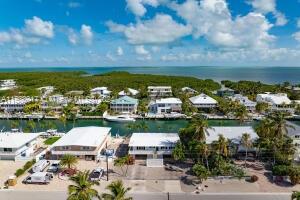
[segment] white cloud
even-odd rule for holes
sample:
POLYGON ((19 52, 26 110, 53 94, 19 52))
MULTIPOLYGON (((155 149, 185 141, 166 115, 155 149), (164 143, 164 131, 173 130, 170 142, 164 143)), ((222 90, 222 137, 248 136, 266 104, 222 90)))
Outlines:
POLYGON ((31 52, 27 52, 24 54, 24 58, 32 58, 32 56, 31 52))
POLYGON ((52 22, 50 21, 44 21, 41 19, 35 16, 34 15, 33 19, 29 19, 25 20, 25 28, 26 32, 30 33, 31 34, 36 36, 49 38, 53 38, 54 34, 54 26, 52 22))
POLYGON ((69 2, 68 5, 69 8, 76 8, 81 7, 81 3, 77 2, 69 2))
POLYGON ((93 35, 92 29, 91 26, 90 26, 83 24, 81 27, 80 34, 81 32, 81 36, 83 40, 86 44, 90 44, 92 43, 93 35))
POLYGON ((292 35, 296 41, 297 40, 299 43, 300 41, 300 31, 297 32, 292 35))
POLYGON ((139 55, 148 55, 149 53, 149 51, 145 49, 143 45, 140 45, 135 47, 135 52, 139 55))
POLYGON ((144 16, 147 11, 145 7, 145 5, 150 5, 148 6, 156 7, 161 3, 167 2, 169 0, 126 0, 127 5, 127 9, 128 9, 134 14, 139 17, 144 16))
POLYGON ((136 44, 158 44, 171 42, 177 39, 190 34, 191 32, 191 27, 180 24, 173 20, 171 16, 163 14, 157 14, 153 19, 139 22, 136 24, 129 24, 128 26, 117 24, 112 22, 108 22, 107 24, 111 32, 120 32, 124 34, 127 39, 129 43, 136 44))
POLYGON ((250 0, 249 2, 255 10, 256 11, 262 13, 262 14, 273 13, 273 14, 276 19, 276 23, 274 23, 278 26, 281 26, 285 25, 288 21, 285 15, 276 9, 276 0, 250 0))
POLYGON ((297 22, 297 27, 300 28, 300 19, 298 19, 297 22))
POLYGON ((72 45, 76 45, 78 42, 78 37, 74 30, 71 28, 70 27, 67 34, 68 40, 72 45))
POLYGON ((117 54, 118 56, 122 56, 124 53, 122 47, 119 46, 117 49, 117 54))
POLYGON ((210 42, 217 46, 232 47, 257 47, 261 48, 266 46, 276 38, 274 36, 269 34, 268 32, 272 26, 265 17, 263 14, 251 12, 244 16, 238 16, 235 18, 232 17, 225 0, 204 0, 199 2, 195 0, 188 0, 182 4, 172 3, 171 8, 175 10, 179 16, 181 16, 193 29, 192 33, 195 38, 204 37, 210 42))
POLYGON ((106 58, 111 61, 116 61, 116 59, 109 51, 106 55, 106 58))

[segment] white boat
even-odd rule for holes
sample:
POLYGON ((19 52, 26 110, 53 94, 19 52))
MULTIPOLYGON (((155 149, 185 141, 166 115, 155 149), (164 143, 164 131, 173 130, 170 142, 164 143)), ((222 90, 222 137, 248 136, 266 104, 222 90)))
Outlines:
POLYGON ((104 119, 108 121, 117 122, 133 122, 136 120, 128 115, 119 115, 117 116, 105 116, 104 119))

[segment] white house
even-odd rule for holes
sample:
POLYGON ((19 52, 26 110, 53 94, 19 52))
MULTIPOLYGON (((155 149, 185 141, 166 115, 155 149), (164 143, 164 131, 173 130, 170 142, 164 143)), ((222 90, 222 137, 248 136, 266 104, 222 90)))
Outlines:
POLYGON ((217 141, 220 134, 221 134, 226 138, 230 140, 235 144, 240 144, 241 138, 244 133, 249 133, 252 140, 259 138, 253 127, 249 126, 215 126, 208 129, 207 130, 208 134, 209 133, 206 137, 206 142, 207 144, 211 144, 213 141, 217 141))
POLYGON ((294 144, 296 149, 295 156, 296 157, 294 157, 296 161, 300 161, 300 126, 294 123, 288 122, 286 122, 290 125, 294 127, 293 128, 289 127, 288 126, 288 131, 287 135, 293 140, 293 144, 294 144))
POLYGON ((118 94, 118 96, 122 97, 123 96, 135 96, 140 93, 138 92, 140 91, 131 88, 127 88, 128 92, 125 92, 125 90, 120 91, 118 94))
POLYGON ((171 86, 148 86, 148 92, 150 97, 153 98, 158 98, 172 96, 172 90, 171 86))
POLYGON ((11 133, 0 133, 0 160, 24 160, 31 159, 37 149, 37 139, 40 135, 40 133, 13 133, 9 132, 11 133))
POLYGON ((180 140, 178 134, 176 133, 133 133, 130 139, 129 144, 129 155, 133 156, 136 159, 147 159, 147 166, 158 167, 162 167, 163 165, 163 158, 166 157, 170 157, 174 148, 175 148, 176 143, 180 140))
POLYGON ((263 94, 257 94, 256 101, 259 102, 264 102, 269 104, 271 112, 272 111, 282 111, 291 112, 291 114, 294 110, 291 104, 292 102, 288 97, 286 93, 281 93, 275 94, 269 93, 265 93, 263 94))
POLYGON ((203 108, 201 109, 209 108, 213 108, 217 107, 217 101, 209 96, 203 93, 200 93, 202 94, 189 98, 189 99, 193 106, 197 108, 203 108))
POLYGON ((88 127, 79 127, 71 129, 71 130, 51 146, 51 154, 54 159, 60 159, 63 155, 68 154, 74 155, 81 159, 91 160, 95 160, 100 153, 105 147, 110 138, 110 133, 111 127, 102 127, 90 126, 88 127))
POLYGON ((181 104, 182 106, 182 101, 178 98, 162 98, 164 99, 159 99, 150 102, 149 109, 151 113, 160 114, 167 113, 176 112, 180 113, 182 111, 181 104))
POLYGON ((75 105, 82 106, 88 106, 95 107, 101 103, 102 101, 101 99, 97 99, 83 98, 82 99, 80 98, 76 100, 75 105))
POLYGON ((109 91, 107 87, 97 87, 90 90, 91 95, 98 95, 103 98, 109 97, 110 93, 111 95, 111 91, 109 91))
POLYGON ((43 98, 47 97, 49 95, 53 92, 54 92, 55 89, 54 86, 45 86, 43 87, 37 88, 37 89, 41 94, 43 98))
POLYGON ((44 100, 42 100, 41 105, 42 109, 46 109, 51 107, 52 108, 57 110, 61 109, 66 106, 68 105, 69 101, 70 100, 66 97, 63 97, 65 96, 58 94, 54 94, 56 95, 52 95, 48 97, 48 101, 44 100))
POLYGON ((197 91, 189 87, 183 87, 181 90, 182 92, 190 94, 196 94, 197 92, 197 91))
POLYGON ((1 103, 0 104, 1 109, 2 109, 7 112, 19 112, 23 111, 25 105, 30 102, 34 100, 33 99, 28 97, 22 96, 17 96, 7 99, 3 99, 1 103))
POLYGON ((9 90, 13 89, 17 87, 16 84, 15 80, 11 79, 6 79, 8 80, 1 80, 0 86, 0 90, 9 90))
POLYGON ((253 101, 249 100, 250 99, 246 96, 244 96, 240 94, 235 94, 235 95, 231 97, 232 102, 233 101, 236 101, 240 103, 240 104, 245 106, 248 111, 253 112, 256 110, 256 105, 257 103, 253 101))
POLYGON ((138 100, 128 96, 124 96, 117 99, 112 100, 110 104, 110 109, 115 112, 122 113, 133 113, 137 112, 138 102, 138 100))

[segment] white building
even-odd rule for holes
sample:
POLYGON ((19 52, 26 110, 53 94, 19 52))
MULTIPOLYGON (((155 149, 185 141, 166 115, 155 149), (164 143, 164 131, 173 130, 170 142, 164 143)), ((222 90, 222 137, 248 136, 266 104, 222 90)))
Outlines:
POLYGON ((30 102, 34 100, 33 99, 28 97, 22 96, 16 96, 14 97, 5 99, 4 98, 0 104, 1 109, 2 109, 7 112, 19 112, 23 111, 25 105, 30 102))
POLYGON ((0 133, 0 160, 26 160, 31 159, 37 149, 37 138, 39 137, 40 133, 0 133))
POLYGON ((214 99, 210 97, 203 93, 200 93, 202 94, 189 98, 189 99, 193 106, 197 108, 205 109, 209 108, 213 108, 217 107, 217 101, 214 99))
POLYGON ((246 133, 250 134, 250 138, 253 140, 257 139, 259 137, 253 128, 254 127, 248 126, 227 126, 229 127, 223 126, 216 126, 208 129, 207 130, 209 134, 206 137, 206 142, 207 144, 211 144, 213 141, 217 141, 220 134, 221 134, 226 138, 230 140, 235 144, 240 144, 241 138, 244 133, 246 133))
POLYGON ((148 92, 150 97, 153 98, 158 98, 172 96, 172 90, 171 86, 148 86, 148 92))
POLYGON ((245 106, 247 110, 251 112, 255 112, 256 108, 256 105, 257 103, 253 101, 249 100, 250 99, 246 96, 242 96, 241 94, 236 94, 232 97, 231 98, 232 101, 236 101, 240 103, 240 104, 245 106))
POLYGON ((137 112, 138 103, 138 99, 135 99, 131 97, 127 96, 124 96, 117 99, 112 100, 110 104, 110 109, 115 112, 122 113, 133 113, 137 112))
POLYGON ((120 97, 125 96, 135 96, 140 93, 138 92, 140 91, 131 88, 127 88, 128 91, 126 93, 125 90, 120 91, 118 94, 120 97))
POLYGON ((178 98, 164 98, 162 99, 158 99, 154 101, 151 101, 149 107, 151 113, 160 114, 175 112, 181 113, 180 112, 182 111, 181 104, 182 106, 182 101, 178 98))
POLYGON ((71 129, 71 130, 51 146, 51 154, 54 159, 60 159, 64 155, 68 154, 76 156, 79 158, 89 160, 95 160, 100 153, 105 147, 110 138, 110 133, 111 127, 101 127, 91 126, 89 127, 79 127, 71 129))
POLYGON ((45 98, 49 95, 54 92, 55 88, 52 86, 45 86, 43 87, 37 88, 37 89, 41 94, 43 99, 44 98, 45 98))
POLYGON ((43 110, 50 108, 52 108, 56 110, 59 110, 68 105, 69 101, 69 99, 68 98, 63 96, 64 95, 56 94, 54 95, 49 96, 47 102, 46 100, 42 100, 41 105, 42 109, 45 109, 43 110))
POLYGON ((109 97, 110 93, 111 95, 111 91, 109 91, 107 87, 97 87, 95 88, 94 88, 90 90, 92 96, 93 95, 98 95, 103 98, 109 97))
POLYGON ((182 92, 190 94, 196 94, 197 92, 197 91, 189 87, 183 87, 181 90, 182 92))
POLYGON ((147 166, 159 167, 163 166, 163 158, 166 157, 170 157, 174 148, 175 148, 176 143, 180 140, 178 134, 176 133, 133 133, 130 139, 129 144, 129 155, 133 156, 136 159, 147 159, 147 166))
POLYGON ((293 140, 293 145, 294 143, 296 149, 295 156, 296 157, 294 157, 296 161, 300 161, 300 126, 296 124, 290 122, 286 122, 290 125, 294 127, 292 128, 288 127, 288 131, 287 135, 293 140))
POLYGON ((13 89, 17 87, 16 84, 15 80, 11 79, 6 79, 8 80, 1 80, 0 86, 0 90, 9 90, 13 89))
POLYGON ((88 106, 95 107, 99 105, 102 101, 101 99, 94 99, 86 98, 82 99, 80 97, 77 101, 76 99, 75 105, 82 106, 88 106))
POLYGON ((269 93, 264 93, 266 94, 257 94, 256 101, 259 102, 264 102, 269 104, 271 112, 272 111, 284 111, 291 112, 291 114, 294 110, 292 107, 291 103, 292 103, 290 99, 286 96, 288 95, 284 93, 273 94, 269 93))

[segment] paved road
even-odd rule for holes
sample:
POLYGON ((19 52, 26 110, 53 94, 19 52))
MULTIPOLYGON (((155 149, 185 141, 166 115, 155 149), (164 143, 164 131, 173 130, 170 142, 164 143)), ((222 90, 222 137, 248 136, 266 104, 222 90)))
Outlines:
MULTIPOLYGON (((169 196, 165 193, 135 193, 130 195, 136 200, 183 200, 181 199, 188 200, 290 200, 290 194, 284 193, 237 193, 233 194, 229 193, 216 193, 195 195, 178 193, 179 194, 170 194, 169 196)), ((1 190, 0 193, 0 199, 3 200, 66 200, 66 192, 58 192, 36 191, 5 191, 1 190)))

